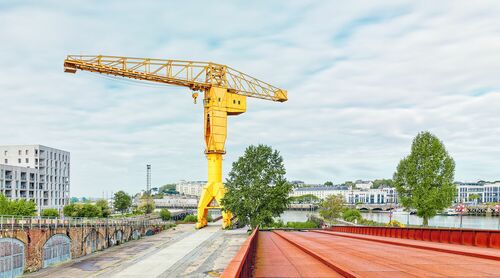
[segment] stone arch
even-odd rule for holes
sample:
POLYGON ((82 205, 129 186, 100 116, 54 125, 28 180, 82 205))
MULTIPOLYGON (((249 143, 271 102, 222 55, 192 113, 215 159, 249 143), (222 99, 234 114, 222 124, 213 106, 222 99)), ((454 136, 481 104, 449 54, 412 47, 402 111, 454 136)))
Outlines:
POLYGON ((112 246, 122 244, 125 240, 124 231, 120 229, 116 229, 110 236, 109 234, 109 246, 112 246))
POLYGON ((140 238, 141 236, 141 232, 139 230, 135 229, 134 228, 130 235, 130 239, 136 240, 140 238))
POLYGON ((93 228, 89 230, 89 231, 82 242, 82 246, 83 254, 88 254, 101 250, 105 243, 105 238, 100 232, 93 228))
POLYGON ((17 239, 13 238, 0 238, 0 277, 17 277, 22 275, 24 271, 25 263, 25 244, 21 241, 17 239))
POLYGON ((71 239, 67 235, 63 234, 55 234, 48 239, 45 243, 43 247, 43 269, 53 264, 66 261, 71 259, 71 239))

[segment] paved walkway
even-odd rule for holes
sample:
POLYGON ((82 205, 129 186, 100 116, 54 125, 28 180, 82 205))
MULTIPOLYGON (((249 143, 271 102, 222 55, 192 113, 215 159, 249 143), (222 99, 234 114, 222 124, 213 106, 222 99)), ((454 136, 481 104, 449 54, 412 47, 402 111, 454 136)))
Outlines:
POLYGON ((200 230, 195 230, 193 224, 179 225, 175 228, 150 237, 146 237, 140 240, 128 242, 122 245, 110 248, 103 251, 56 266, 50 267, 28 275, 28 277, 52 277, 56 278, 97 277, 213 277, 222 272, 231 259, 236 253, 247 236, 246 230, 224 231, 220 229, 220 223, 216 223, 200 230))
MULTIPOLYGON (((412 247, 372 241, 364 239, 314 232, 291 232, 277 231, 275 232, 259 232, 255 272, 255 277, 336 277, 327 272, 325 266, 347 277, 500 277, 500 260, 480 258, 412 247), (272 253, 265 250, 275 249, 272 253), (324 267, 317 267, 320 263, 324 267)), ((500 249, 491 251, 500 253, 500 249)))

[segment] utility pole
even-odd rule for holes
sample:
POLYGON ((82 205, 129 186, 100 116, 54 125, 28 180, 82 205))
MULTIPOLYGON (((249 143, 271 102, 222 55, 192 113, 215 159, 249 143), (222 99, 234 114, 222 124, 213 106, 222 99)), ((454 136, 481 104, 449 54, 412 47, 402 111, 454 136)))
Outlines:
POLYGON ((149 164, 147 164, 147 175, 146 180, 147 178, 146 187, 146 194, 149 195, 151 194, 150 189, 151 191, 151 165, 149 164))

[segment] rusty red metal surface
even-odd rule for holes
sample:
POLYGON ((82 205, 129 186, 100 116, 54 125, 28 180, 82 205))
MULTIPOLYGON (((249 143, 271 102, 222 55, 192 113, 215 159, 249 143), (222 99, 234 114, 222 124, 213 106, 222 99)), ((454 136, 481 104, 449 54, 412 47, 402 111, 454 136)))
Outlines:
MULTIPOLYGON (((453 276, 500 277, 500 261, 418 248, 407 246, 397 245, 357 238, 353 238, 336 235, 336 232, 302 232, 282 231, 266 232, 260 231, 257 245, 256 260, 254 273, 255 277, 339 277, 343 276, 354 277, 449 277, 453 276)), ((437 245, 432 239, 441 238, 435 233, 421 230, 412 232, 423 241, 419 244, 437 245)), ((500 255, 500 250, 489 248, 482 248, 465 245, 456 246, 438 243, 449 248, 461 248, 471 250, 480 250, 500 255)), ((372 231, 373 232, 394 235, 393 241, 409 241, 408 239, 398 238, 398 235, 409 234, 409 231, 388 230, 372 231)))
POLYGON ((425 241, 473 246, 488 248, 493 248, 500 249, 500 230, 458 229, 432 228, 409 228, 387 227, 348 226, 334 226, 329 230, 339 232, 372 235, 388 237, 418 240, 425 241))

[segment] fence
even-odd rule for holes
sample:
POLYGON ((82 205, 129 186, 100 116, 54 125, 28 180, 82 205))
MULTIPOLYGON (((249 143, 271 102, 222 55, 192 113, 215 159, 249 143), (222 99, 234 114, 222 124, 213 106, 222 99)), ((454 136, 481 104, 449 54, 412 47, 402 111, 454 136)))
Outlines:
POLYGON ((352 226, 334 226, 329 229, 338 232, 361 234, 388 237, 407 239, 444 243, 465 245, 500 249, 500 230, 460 229, 430 228, 409 228, 387 227, 352 226))
POLYGON ((45 217, 29 217, 5 215, 0 215, 0 230, 8 229, 41 228, 45 228, 86 227, 95 227, 118 226, 148 226, 168 223, 158 218, 137 217, 119 218, 90 218, 68 217, 63 218, 45 217))

